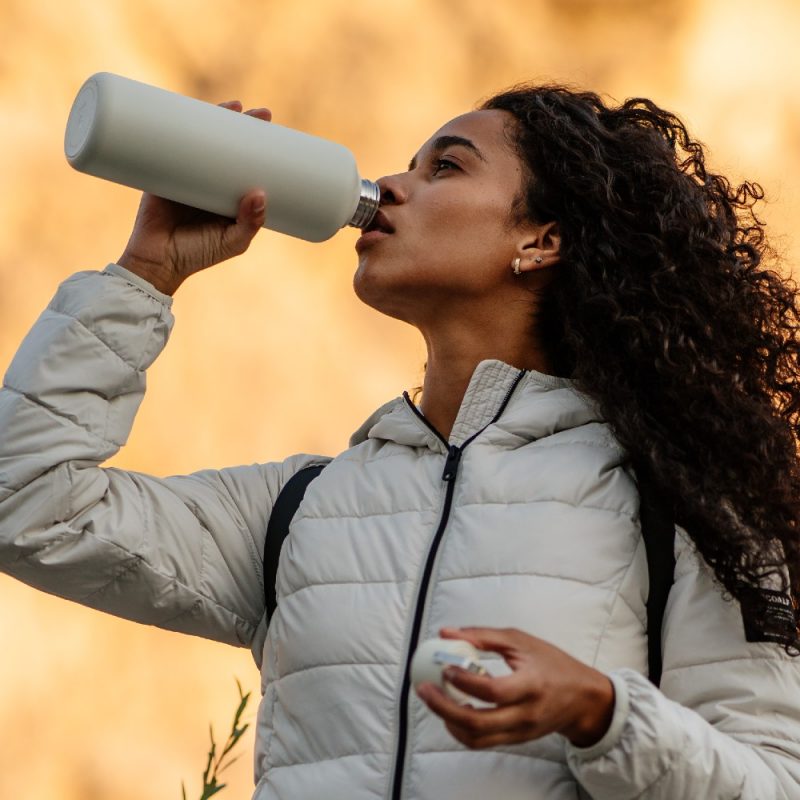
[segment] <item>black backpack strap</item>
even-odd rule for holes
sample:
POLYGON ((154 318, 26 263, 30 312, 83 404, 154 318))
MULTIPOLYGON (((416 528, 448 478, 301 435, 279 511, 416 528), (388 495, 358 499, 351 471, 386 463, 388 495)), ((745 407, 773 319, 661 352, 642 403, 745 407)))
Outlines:
POLYGON ((674 581, 675 559, 674 555, 675 523, 671 506, 657 490, 650 480, 644 478, 639 481, 640 507, 640 524, 646 551, 649 576, 649 591, 647 603, 647 626, 649 678, 657 687, 660 683, 662 670, 661 633, 664 613, 670 589, 674 581))
POLYGON ((281 490, 274 504, 267 527, 263 562, 265 603, 268 622, 271 618, 277 606, 276 588, 277 572, 280 554, 283 543, 289 531, 289 527, 309 485, 320 473, 327 464, 315 464, 301 469, 288 480, 281 490))

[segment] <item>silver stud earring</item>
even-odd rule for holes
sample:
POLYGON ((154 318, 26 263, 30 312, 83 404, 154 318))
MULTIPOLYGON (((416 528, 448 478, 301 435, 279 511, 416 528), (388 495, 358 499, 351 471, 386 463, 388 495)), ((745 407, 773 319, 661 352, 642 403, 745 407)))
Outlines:
POLYGON ((534 260, 536 264, 542 263, 543 259, 541 256, 536 256, 534 260))
POLYGON ((521 258, 517 256, 512 263, 513 272, 516 276, 521 274, 520 266, 521 262, 521 258))

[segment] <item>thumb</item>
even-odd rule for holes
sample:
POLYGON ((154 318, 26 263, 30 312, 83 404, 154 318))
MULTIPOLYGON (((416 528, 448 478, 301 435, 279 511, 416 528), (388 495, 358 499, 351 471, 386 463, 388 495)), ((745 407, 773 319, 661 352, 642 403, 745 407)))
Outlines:
POLYGON ((242 254, 247 250, 252 240, 264 224, 266 213, 266 196, 262 190, 252 190, 243 197, 240 203, 235 223, 227 226, 223 234, 222 247, 225 258, 242 254))

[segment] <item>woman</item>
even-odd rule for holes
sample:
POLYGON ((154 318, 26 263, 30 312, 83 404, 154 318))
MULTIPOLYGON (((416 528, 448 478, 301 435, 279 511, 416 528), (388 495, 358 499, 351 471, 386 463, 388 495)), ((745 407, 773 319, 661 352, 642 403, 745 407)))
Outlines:
POLYGON ((115 265, 68 279, 26 339, 9 370, 1 402, 0 560, 5 571, 41 588, 126 617, 251 648, 263 675, 256 758, 256 798, 547 798, 790 798, 800 793, 800 666, 793 598, 800 587, 797 432, 799 400, 796 297, 789 283, 763 266, 762 226, 751 210, 761 191, 751 183, 734 190, 723 177, 706 172, 703 151, 676 118, 645 99, 608 107, 596 95, 554 86, 526 86, 503 93, 448 123, 424 144, 405 172, 381 179, 382 211, 359 240, 355 290, 364 303, 419 328, 429 351, 420 409, 406 395, 380 408, 310 486, 280 556, 277 612, 265 619, 261 555, 271 507, 287 479, 318 456, 164 479, 98 467, 124 443, 143 392, 145 370, 163 347, 171 325, 170 296, 190 274, 243 252, 264 221, 266 197, 256 190, 244 197, 234 223, 145 195, 128 247, 115 265), (647 476, 674 511, 676 567, 664 622, 661 688, 646 680, 648 574, 640 528, 636 477, 647 476), (488 677, 452 669, 448 680, 490 707, 459 706, 430 683, 411 691, 407 663, 418 641, 441 633, 499 654, 488 677))

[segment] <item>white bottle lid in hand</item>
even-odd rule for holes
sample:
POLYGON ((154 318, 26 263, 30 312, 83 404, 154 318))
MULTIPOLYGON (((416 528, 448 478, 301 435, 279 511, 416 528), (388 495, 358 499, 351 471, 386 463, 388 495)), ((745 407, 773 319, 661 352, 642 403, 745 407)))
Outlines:
POLYGON ((432 638, 421 643, 415 652, 411 664, 411 682, 415 687, 425 682, 430 682, 442 688, 449 697, 461 704, 469 704, 479 707, 491 707, 492 704, 486 703, 468 695, 453 686, 443 678, 443 670, 450 666, 456 666, 477 674, 488 674, 485 668, 480 661, 480 652, 471 644, 463 640, 432 638))

